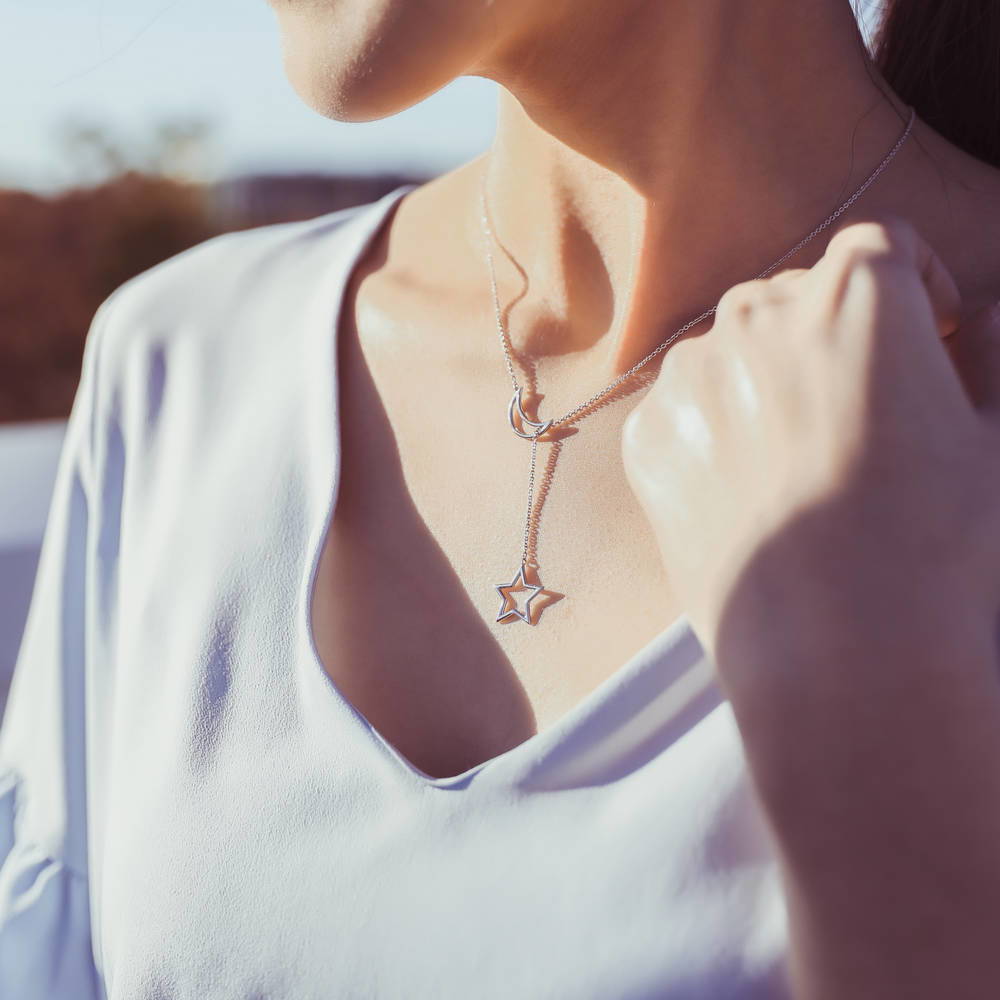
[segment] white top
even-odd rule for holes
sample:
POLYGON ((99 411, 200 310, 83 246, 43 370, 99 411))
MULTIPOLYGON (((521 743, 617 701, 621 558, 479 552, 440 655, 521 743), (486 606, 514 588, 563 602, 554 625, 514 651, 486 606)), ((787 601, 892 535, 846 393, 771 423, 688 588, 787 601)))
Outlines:
POLYGON ((87 342, 81 380, 60 459, 35 590, 0 740, 0 997, 24 1000, 511 1000, 785 1000, 786 914, 775 860, 754 798, 734 717, 687 618, 672 622, 562 718, 525 742, 455 777, 431 778, 401 757, 343 696, 322 667, 311 636, 307 600, 334 504, 340 470, 335 335, 349 272, 410 183, 367 205, 210 239, 123 284, 98 309, 87 342))

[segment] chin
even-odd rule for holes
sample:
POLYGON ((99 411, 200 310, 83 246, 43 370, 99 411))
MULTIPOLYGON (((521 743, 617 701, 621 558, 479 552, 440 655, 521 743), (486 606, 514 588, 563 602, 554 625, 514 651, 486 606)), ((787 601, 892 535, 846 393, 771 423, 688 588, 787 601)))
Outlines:
POLYGON ((361 74, 342 64, 317 64, 312 59, 285 58, 285 73, 294 90, 304 103, 324 117, 341 122, 368 122, 392 116, 416 104, 427 94, 413 88, 390 72, 381 75, 370 72, 361 74))
POLYGON ((342 122, 365 122, 386 118, 415 105, 469 70, 479 55, 484 40, 477 35, 489 26, 467 16, 470 8, 445 4, 450 13, 433 16, 438 4, 414 5, 410 0, 400 3, 385 0, 381 3, 343 3, 300 10, 291 5, 275 5, 281 30, 283 63, 287 79, 303 102, 325 117, 342 122))

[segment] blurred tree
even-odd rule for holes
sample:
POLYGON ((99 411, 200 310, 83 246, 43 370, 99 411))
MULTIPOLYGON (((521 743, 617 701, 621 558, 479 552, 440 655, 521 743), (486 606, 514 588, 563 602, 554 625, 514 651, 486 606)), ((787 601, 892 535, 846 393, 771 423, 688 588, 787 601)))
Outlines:
POLYGON ((96 125, 68 122, 57 132, 57 142, 65 156, 66 165, 78 174, 77 180, 101 180, 126 170, 126 160, 119 145, 106 130, 96 125))
POLYGON ((66 123, 58 134, 65 158, 78 183, 55 196, 42 197, 18 191, 0 191, 0 422, 66 416, 75 393, 86 332, 97 306, 116 286, 161 261, 221 231, 210 210, 210 188, 195 181, 204 168, 212 127, 206 119, 177 117, 154 125, 145 143, 126 142, 95 123, 66 123))
POLYGON ((124 137, 114 133, 104 124, 65 118, 56 128, 55 141, 64 154, 70 184, 99 183, 130 171, 189 181, 206 181, 212 169, 214 121, 206 116, 177 115, 152 124, 146 137, 124 137))
POLYGON ((220 231, 209 222, 205 187, 130 170, 93 188, 77 188, 46 199, 22 192, 0 192, 0 422, 66 416, 75 392, 85 335, 97 306, 118 285, 140 272, 220 231))
POLYGON ((374 200, 406 180, 398 175, 341 176, 326 175, 253 176, 212 183, 203 182, 213 133, 210 121, 195 117, 175 117, 152 126, 144 143, 125 141, 95 123, 68 123, 59 136, 76 185, 58 194, 44 197, 21 191, 0 189, 0 422, 66 417, 75 395, 86 332, 99 303, 119 285, 163 260, 221 232, 316 215, 348 205, 374 200))

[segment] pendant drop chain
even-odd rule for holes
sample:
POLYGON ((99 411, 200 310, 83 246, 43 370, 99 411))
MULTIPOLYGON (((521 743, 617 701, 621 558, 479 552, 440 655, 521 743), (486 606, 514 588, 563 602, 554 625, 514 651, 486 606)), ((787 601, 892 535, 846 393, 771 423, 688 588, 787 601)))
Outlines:
MULTIPOLYGON (((586 410, 633 376, 681 335, 716 311, 715 305, 687 322, 645 357, 603 389, 559 418, 542 421, 532 420, 524 413, 522 396, 523 390, 516 377, 508 335, 503 323, 497 288, 494 260, 491 247, 493 233, 489 225, 486 204, 487 166, 481 174, 480 195, 480 215, 486 248, 497 327, 513 392, 508 408, 508 421, 515 434, 531 443, 527 509, 520 566, 510 583, 494 585, 501 598, 501 605, 495 621, 521 621, 531 625, 536 624, 542 608, 531 608, 531 603, 544 589, 535 575, 529 582, 528 564, 533 508, 537 445, 539 439, 552 428, 571 423, 576 416, 586 410), (523 608, 519 607, 514 592, 527 591, 523 608)), ((795 245, 755 278, 763 278, 829 226, 861 196, 892 160, 911 132, 915 116, 915 108, 911 107, 909 117, 903 132, 878 166, 847 200, 795 245)))

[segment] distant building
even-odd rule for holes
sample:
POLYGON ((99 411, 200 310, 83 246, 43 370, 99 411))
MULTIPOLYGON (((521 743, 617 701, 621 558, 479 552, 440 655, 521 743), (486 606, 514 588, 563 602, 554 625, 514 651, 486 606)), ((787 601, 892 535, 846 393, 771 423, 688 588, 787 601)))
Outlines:
POLYGON ((392 173, 364 175, 341 175, 321 173, 297 173, 293 174, 259 174, 245 175, 218 182, 210 186, 210 201, 217 225, 222 229, 263 225, 277 222, 311 218, 343 208, 374 201, 402 184, 422 182, 428 178, 392 173))

